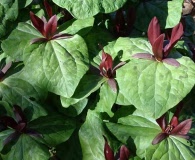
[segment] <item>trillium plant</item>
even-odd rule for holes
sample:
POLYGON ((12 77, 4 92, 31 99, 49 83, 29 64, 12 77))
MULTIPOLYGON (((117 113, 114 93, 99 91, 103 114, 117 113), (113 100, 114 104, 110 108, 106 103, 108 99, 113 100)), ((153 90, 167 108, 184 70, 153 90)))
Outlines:
POLYGON ((68 38, 72 36, 69 34, 62 34, 57 32, 57 16, 53 14, 51 6, 49 5, 47 1, 44 1, 44 4, 48 15, 50 19, 49 18, 48 23, 45 17, 40 18, 34 14, 34 13, 30 11, 30 18, 34 27, 41 33, 44 38, 36 38, 31 40, 31 43, 35 43, 41 41, 48 41, 54 39, 64 38, 68 38))
POLYGON ((111 56, 111 54, 110 56, 107 52, 106 54, 102 48, 102 57, 101 62, 99 66, 100 74, 106 78, 108 79, 108 83, 109 85, 113 90, 115 93, 117 90, 117 85, 115 79, 114 79, 116 74, 116 70, 121 67, 125 64, 125 62, 121 62, 113 68, 113 60, 111 56))
POLYGON ((194 1, 174 0, 113 0, 77 0, 73 1, 67 0, 1 0, 0 5, 0 112, 0 160, 111 160, 195 160, 195 154, 195 63, 195 18, 194 1))
POLYGON ((165 40, 165 33, 161 34, 160 25, 158 20, 157 17, 154 17, 151 21, 148 28, 148 37, 149 41, 152 46, 152 49, 153 55, 151 55, 147 53, 146 54, 140 53, 133 55, 133 57, 139 58, 143 58, 155 60, 159 62, 163 62, 174 66, 179 67, 180 65, 180 63, 176 60, 172 58, 168 58, 168 56, 174 46, 180 39, 183 34, 183 26, 181 22, 175 26, 172 30, 171 36, 170 39, 165 40))

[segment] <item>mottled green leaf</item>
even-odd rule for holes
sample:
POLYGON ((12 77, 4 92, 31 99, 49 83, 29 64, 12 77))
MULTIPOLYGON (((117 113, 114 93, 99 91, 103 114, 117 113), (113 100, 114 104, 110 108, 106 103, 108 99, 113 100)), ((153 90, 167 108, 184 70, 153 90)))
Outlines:
POLYGON ((39 143, 33 139, 33 138, 28 135, 24 134, 23 133, 17 141, 16 144, 14 144, 10 151, 11 152, 5 153, 1 153, 2 159, 5 160, 13 160, 13 158, 17 159, 18 160, 45 160, 49 159, 50 156, 48 148, 44 145, 39 143))
POLYGON ((94 16, 95 15, 100 12, 103 13, 108 13, 113 12, 120 8, 124 5, 127 0, 115 0, 114 2, 109 0, 85 0, 81 1, 75 0, 70 1, 62 0, 51 0, 59 6, 68 10, 75 18, 79 19, 83 19, 94 16))
POLYGON ((73 94, 80 80, 88 69, 88 54, 86 46, 84 41, 80 36, 76 35, 70 39, 65 39, 50 41, 46 43, 40 44, 35 44, 25 49, 24 62, 26 66, 23 71, 23 75, 32 83, 36 84, 42 88, 46 88, 47 90, 62 96, 67 97, 71 97, 73 94), (28 79, 29 76, 32 79, 28 79))
POLYGON ((97 112, 106 112, 109 116, 113 116, 114 114, 111 110, 116 100, 117 93, 113 91, 111 87, 109 86, 108 82, 105 82, 100 89, 99 98, 100 96, 99 101, 97 104, 96 109, 97 112))
POLYGON ((118 38, 114 46, 114 48, 115 52, 119 54, 122 61, 124 61, 128 60, 132 58, 131 56, 134 54, 139 53, 152 53, 151 44, 144 38, 126 38, 120 37, 122 38, 118 38))
POLYGON ((146 112, 150 112, 150 114, 156 118, 160 117, 161 115, 181 101, 190 91, 194 85, 195 66, 192 60, 185 56, 181 57, 179 53, 174 50, 171 55, 176 58, 181 65, 180 67, 174 67, 160 62, 149 60, 132 58, 132 55, 138 53, 150 53, 152 56, 151 46, 149 42, 144 39, 138 38, 119 38, 116 42, 114 46, 115 52, 121 52, 121 60, 132 60, 117 71, 116 79, 118 83, 121 96, 128 100, 130 105, 132 103, 137 108, 146 112))
POLYGON ((24 80, 20 77, 18 75, 20 74, 16 74, 12 76, 11 76, 0 82, 0 94, 4 101, 6 101, 13 105, 16 104, 22 107, 23 109, 31 107, 32 112, 34 113, 31 119, 34 119, 40 116, 43 116, 47 114, 46 110, 36 102, 42 98, 43 98, 40 94, 42 91, 37 87, 24 80))
POLYGON ((82 36, 86 35, 92 28, 94 24, 94 18, 92 17, 89 18, 80 20, 78 19, 79 20, 74 19, 66 22, 62 25, 59 27, 58 31, 60 31, 62 33, 77 34, 81 35, 82 36))
POLYGON ((136 151, 138 156, 144 157, 145 149, 149 147, 151 145, 152 141, 157 134, 161 132, 161 131, 160 127, 156 124, 155 120, 147 117, 147 118, 135 115, 130 115, 119 119, 118 122, 119 123, 106 123, 106 125, 111 132, 115 135, 117 139, 121 141, 122 143, 126 144, 129 138, 133 138, 135 144, 137 149, 136 151))
POLYGON ((181 65, 180 67, 176 67, 163 63, 155 61, 139 59, 130 61, 130 62, 117 71, 117 80, 119 88, 125 97, 129 99, 132 104, 137 108, 144 111, 149 112, 153 117, 158 118, 168 110, 173 107, 183 99, 191 90, 195 83, 195 66, 194 62, 187 57, 182 57, 177 59, 181 65))
POLYGON ((71 119, 69 119, 63 116, 57 115, 51 115, 53 116, 49 116, 41 117, 29 123, 29 128, 31 128, 33 129, 42 135, 46 143, 53 147, 63 142, 67 141, 75 129, 76 127, 75 121, 71 119))
POLYGON ((71 105, 75 104, 81 100, 87 97, 92 93, 99 89, 102 83, 106 81, 105 80, 102 76, 93 75, 89 74, 91 75, 86 74, 81 80, 78 86, 75 91, 75 92, 71 98, 61 97, 61 100, 62 106, 66 108, 70 106, 71 105))
POLYGON ((105 141, 104 140, 103 135, 105 135, 104 127, 103 126, 103 122, 101 116, 94 111, 89 110, 87 116, 85 123, 82 126, 79 132, 79 137, 81 145, 83 155, 83 159, 88 160, 105 160, 104 153, 104 145, 105 141))
POLYGON ((188 142, 184 139, 178 137, 170 136, 171 137, 163 141, 159 144, 155 145, 151 145, 151 146, 147 148, 146 153, 146 160, 154 160, 158 159, 165 160, 176 160, 174 159, 181 160, 193 160, 195 156, 195 144, 190 144, 192 143, 188 142))

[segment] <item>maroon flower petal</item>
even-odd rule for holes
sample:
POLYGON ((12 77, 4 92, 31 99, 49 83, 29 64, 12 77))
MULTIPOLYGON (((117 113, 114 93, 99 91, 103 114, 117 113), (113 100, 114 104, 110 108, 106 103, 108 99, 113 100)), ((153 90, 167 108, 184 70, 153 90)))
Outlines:
POLYGON ((169 65, 176 66, 174 67, 179 67, 180 65, 180 64, 176 59, 170 58, 166 58, 162 60, 163 62, 169 65))
POLYGON ((120 148, 120 160, 128 160, 130 155, 130 153, 128 149, 125 145, 122 145, 120 148))
POLYGON ((161 34, 155 41, 152 46, 152 51, 153 49, 154 56, 157 61, 162 61, 163 57, 163 44, 165 35, 163 34, 161 34))
POLYGON ((108 78, 108 83, 111 88, 114 92, 117 92, 117 87, 116 82, 114 78, 110 78, 109 80, 108 78))
POLYGON ((6 64, 1 71, 5 74, 9 69, 12 65, 12 62, 10 62, 6 64))
POLYGON ((109 74, 111 73, 110 71, 112 71, 112 67, 113 63, 112 57, 108 54, 103 51, 105 50, 102 50, 102 60, 99 66, 99 67, 101 74, 102 75, 108 78, 110 77, 107 77, 111 75, 109 75, 108 74, 109 71, 110 73, 109 74))
POLYGON ((173 116, 170 122, 170 125, 174 127, 175 127, 179 124, 178 117, 174 116, 173 116))
POLYGON ((11 134, 3 141, 3 146, 4 146, 11 142, 12 141, 17 139, 18 137, 19 139, 20 134, 17 132, 15 132, 11 134))
POLYGON ((22 109, 17 105, 15 105, 14 104, 13 109, 17 123, 24 122, 26 123, 27 121, 24 114, 23 113, 22 109))
POLYGON ((159 124, 160 128, 161 126, 162 131, 165 131, 167 125, 165 117, 165 114, 163 115, 155 121, 159 124))
POLYGON ((126 64, 126 62, 120 62, 120 63, 116 65, 113 69, 113 73, 114 72, 119 68, 126 64))
POLYGON ((19 132, 22 132, 25 127, 26 127, 26 123, 20 123, 16 126, 15 130, 19 132))
POLYGON ((2 116, 0 119, 3 123, 4 124, 7 126, 12 128, 15 129, 15 128, 18 124, 17 123, 12 117, 6 116, 2 116))
POLYGON ((192 119, 188 119, 183 121, 178 125, 171 131, 171 135, 186 135, 189 131, 191 128, 192 123, 192 119))
POLYGON ((57 16, 55 15, 51 17, 45 27, 46 38, 49 39, 51 39, 56 32, 57 28, 57 16))
POLYGON ((25 132, 27 134, 31 136, 39 138, 43 138, 43 135, 32 129, 27 128, 25 132))
POLYGON ((47 13, 50 18, 53 16, 52 8, 47 1, 48 0, 44 0, 44 5, 47 13))
POLYGON ((148 38, 152 46, 156 40, 160 35, 161 31, 160 30, 160 25, 158 21, 157 17, 154 17, 151 21, 148 28, 148 38))
POLYGON ((112 70, 113 63, 113 59, 112 58, 109 54, 106 53, 102 55, 105 55, 103 56, 102 56, 104 60, 104 56, 105 56, 104 67, 106 70, 112 69, 110 70, 112 70))
POLYGON ((114 160, 114 153, 112 149, 110 147, 105 137, 104 136, 105 141, 104 150, 105 159, 108 160, 114 160))
POLYGON ((183 35, 184 31, 183 32, 183 27, 182 23, 179 23, 179 24, 175 26, 172 30, 171 37, 169 44, 165 46, 164 50, 165 54, 166 57, 168 55, 170 51, 181 37, 183 35))
POLYGON ((137 53, 131 56, 134 58, 145 59, 151 60, 155 60, 152 54, 146 53, 137 53))
POLYGON ((59 34, 55 34, 52 38, 53 39, 66 39, 74 37, 72 36, 74 35, 63 33, 57 33, 59 34))
POLYGON ((43 19, 41 19, 32 12, 30 10, 30 17, 34 27, 43 35, 45 35, 44 26, 44 22, 41 20, 43 19))
POLYGON ((153 139, 152 144, 154 145, 159 143, 165 139, 166 139, 168 135, 165 133, 160 133, 153 139))

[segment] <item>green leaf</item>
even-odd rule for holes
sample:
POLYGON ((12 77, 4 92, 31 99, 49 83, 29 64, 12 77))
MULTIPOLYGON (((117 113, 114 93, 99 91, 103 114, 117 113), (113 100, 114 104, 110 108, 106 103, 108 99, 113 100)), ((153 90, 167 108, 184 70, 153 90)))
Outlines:
MULTIPOLYGON (((75 103, 69 106, 67 107, 69 108, 63 108, 61 107, 60 106, 59 111, 62 111, 65 115, 73 117, 76 117, 78 115, 84 110, 88 103, 88 99, 87 98, 83 98, 85 99, 82 99, 75 103)), ((63 105, 67 105, 62 102, 66 101, 64 102, 66 103, 67 101, 67 100, 71 99, 72 101, 69 103, 74 102, 78 100, 73 101, 75 100, 71 98, 67 99, 66 98, 64 99, 63 100, 61 96, 61 100, 63 107, 65 106, 63 105)))
POLYGON ((23 109, 31 107, 33 113, 34 113, 31 118, 32 119, 34 119, 40 116, 43 116, 47 114, 46 110, 39 105, 36 101, 42 98, 42 96, 40 96, 41 90, 40 92, 40 88, 37 87, 32 85, 26 81, 22 79, 21 78, 18 74, 14 74, 16 75, 11 76, 0 82, 0 94, 3 99, 3 100, 8 102, 12 105, 16 104, 23 108, 23 109))
POLYGON ((159 144, 155 145, 151 145, 151 146, 147 148, 146 153, 146 160, 154 160, 158 159, 165 160, 190 160, 194 159, 195 155, 195 144, 191 144, 184 139, 178 137, 170 136, 169 138, 163 141, 159 144))
POLYGON ((161 27, 164 28, 172 28, 178 24, 181 18, 183 0, 174 0, 170 1, 158 0, 153 0, 151 1, 141 2, 137 9, 136 19, 135 26, 138 29, 143 31, 147 31, 148 29, 148 25, 152 18, 155 16, 159 19, 161 27), (144 15, 144 19, 143 17, 144 15))
POLYGON ((8 130, 1 131, 0 134, 0 150, 1 152, 4 146, 3 145, 4 140, 11 134, 15 131, 11 129, 6 129, 8 130))
POLYGON ((21 0, 23 1, 19 0, 19 3, 18 1, 19 4, 18 3, 20 10, 21 9, 26 7, 31 3, 32 3, 33 0, 21 0))
POLYGON ((14 24, 13 22, 17 19, 18 13, 18 0, 1 0, 0 5, 0 38, 4 36, 12 29, 14 24))
POLYGON ((151 145, 152 141, 157 134, 161 132, 161 130, 159 126, 157 124, 155 120, 147 117, 143 117, 135 115, 130 115, 119 119, 117 124, 115 123, 106 123, 107 128, 111 131, 114 136, 123 143, 126 144, 129 138, 133 138, 135 144, 137 149, 137 155, 141 157, 142 159, 144 156, 145 150, 151 145))
POLYGON ((16 144, 12 146, 11 150, 7 153, 1 153, 2 159, 5 160, 13 160, 13 157, 18 160, 45 160, 49 159, 50 155, 49 154, 48 148, 44 145, 41 144, 36 141, 31 137, 25 134, 22 134, 18 140, 17 140, 16 144))
POLYGON ((92 93, 99 89, 103 82, 105 82, 105 79, 101 76, 87 74, 85 75, 84 75, 76 89, 75 92, 71 98, 61 97, 61 100, 62 106, 66 108, 69 107, 69 106, 77 103, 81 100, 87 97, 92 93))
POLYGON ((66 143, 63 143, 57 146, 56 148, 57 152, 57 156, 58 155, 60 159, 65 160, 65 159, 70 160, 75 160, 82 159, 82 153, 81 146, 79 141, 79 137, 77 132, 76 131, 66 143))
POLYGON ((103 136, 104 135, 106 134, 104 130, 103 124, 102 117, 94 111, 88 110, 88 112, 87 117, 85 122, 81 127, 79 133, 79 137, 81 145, 83 155, 83 159, 88 160, 105 160, 104 153, 104 144, 105 142, 103 136))
POLYGON ((81 79, 88 69, 88 54, 86 45, 83 39, 80 36, 76 35, 70 39, 62 39, 40 44, 34 44, 29 47, 25 49, 25 53, 24 58, 25 67, 23 71, 23 76, 31 83, 47 90, 54 93, 68 98, 72 96, 75 90, 81 79))
POLYGON ((26 48, 24 47, 30 46, 30 41, 34 38, 42 37, 40 33, 31 25, 27 23, 22 23, 24 22, 20 23, 19 23, 17 28, 14 30, 12 32, 8 38, 2 42, 1 46, 3 50, 5 53, 6 54, 14 59, 22 61, 23 59, 23 54, 25 54, 24 49, 26 48))
POLYGON ((71 34, 75 35, 73 34, 78 34, 82 36, 86 35, 92 28, 94 24, 94 18, 92 17, 89 18, 80 20, 73 19, 64 23, 64 24, 59 27, 58 31, 62 33, 67 33, 71 34))
POLYGON ((72 38, 68 39, 53 40, 46 43, 30 45, 30 40, 40 37, 40 34, 30 25, 26 23, 20 23, 17 29, 12 32, 8 39, 2 42, 2 47, 6 54, 17 60, 23 60, 26 66, 23 71, 24 77, 32 77, 28 81, 32 84, 39 87, 65 97, 70 97, 74 92, 80 80, 85 73, 88 69, 88 53, 86 45, 84 41, 80 36, 76 35, 72 38), (13 48, 9 46, 19 46, 13 48))
POLYGON ((98 102, 95 110, 98 112, 105 112, 111 117, 115 114, 111 111, 112 107, 114 104, 116 100, 117 93, 115 93, 109 85, 107 81, 102 85, 102 87, 100 89, 100 94, 99 92, 100 99, 99 97, 99 102, 98 102))
POLYGON ((64 116, 56 115, 51 115, 53 116, 49 116, 41 117, 29 123, 29 128, 31 128, 38 132, 38 133, 42 134, 44 139, 46 143, 53 147, 63 142, 67 141, 75 129, 76 127, 75 121, 71 119, 65 118, 64 116))
POLYGON ((83 19, 94 16, 95 15, 101 12, 102 13, 108 13, 113 12, 120 8, 124 5, 127 0, 115 0, 114 2, 109 0, 85 0, 81 1, 73 0, 75 1, 59 0, 53 0, 53 2, 57 4, 59 6, 68 10, 75 18, 79 19, 83 19))
POLYGON ((114 46, 114 51, 120 55, 121 61, 125 61, 131 59, 131 55, 138 53, 152 53, 151 44, 144 38, 125 38, 122 37, 118 38, 114 46))
POLYGON ((125 97, 129 99, 129 100, 137 109, 148 112, 152 117, 158 118, 167 111, 172 108, 184 98, 191 90, 195 83, 195 67, 194 63, 190 58, 184 56, 176 60, 182 65, 180 67, 176 67, 159 62, 155 61, 140 59, 135 59, 131 61, 118 70, 117 71, 117 80, 119 88, 125 97))

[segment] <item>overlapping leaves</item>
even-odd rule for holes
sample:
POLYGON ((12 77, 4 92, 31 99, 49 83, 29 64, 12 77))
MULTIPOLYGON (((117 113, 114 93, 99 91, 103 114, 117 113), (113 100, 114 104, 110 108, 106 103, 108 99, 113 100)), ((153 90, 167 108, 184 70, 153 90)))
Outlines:
POLYGON ((83 75, 84 75, 88 68, 88 55, 86 46, 84 40, 80 36, 76 35, 69 39, 52 40, 47 42, 36 44, 30 44, 30 40, 40 37, 39 33, 30 25, 26 23, 21 23, 19 26, 11 35, 2 45, 6 53, 7 54, 16 59, 24 60, 26 66, 23 72, 24 77, 35 85, 39 85, 42 88, 47 88, 47 90, 66 97, 70 97, 73 93, 83 75), (10 50, 10 46, 18 46, 18 48, 13 50, 14 49, 10 50), (28 79, 29 75, 32 78, 28 79), (32 71, 34 72, 32 75, 32 71))
POLYGON ((104 13, 108 13, 116 11, 118 9, 124 5, 127 0, 115 0, 114 3, 112 1, 108 0, 95 0, 91 1, 91 0, 78 1, 74 1, 58 0, 53 0, 53 2, 63 8, 66 8, 74 17, 78 19, 82 19, 94 16, 95 15, 100 12, 104 13))
POLYGON ((126 143, 129 138, 133 138, 137 149, 136 154, 137 152, 137 155, 148 160, 150 159, 152 160, 161 157, 161 159, 178 159, 185 160, 189 158, 193 159, 195 155, 194 144, 192 144, 186 140, 178 137, 176 136, 171 136, 160 143, 156 145, 152 145, 152 141, 155 136, 160 132, 160 129, 155 120, 147 117, 143 117, 139 115, 129 115, 129 116, 118 119, 118 123, 106 123, 106 124, 108 128, 121 142, 126 143), (181 153, 182 150, 182 155, 181 153))
MULTIPOLYGON (((117 81, 121 92, 125 97, 129 99, 136 108, 150 112, 150 116, 151 115, 156 118, 160 117, 161 115, 181 101, 191 90, 195 83, 194 77, 195 75, 195 66, 193 61, 189 58, 184 56, 182 58, 177 52, 172 55, 178 57, 177 59, 181 66, 177 68, 176 67, 154 61, 138 59, 134 59, 117 71, 117 81)), ((151 53, 148 48, 147 41, 142 44, 136 42, 141 42, 136 40, 134 41, 133 39, 121 38, 116 42, 115 47, 119 50, 123 51, 123 54, 126 59, 127 56, 131 57, 135 50, 140 51, 146 49, 145 53, 151 53), (118 45, 122 43, 128 46, 124 49, 118 45), (132 40, 136 45, 130 45, 132 40)))

